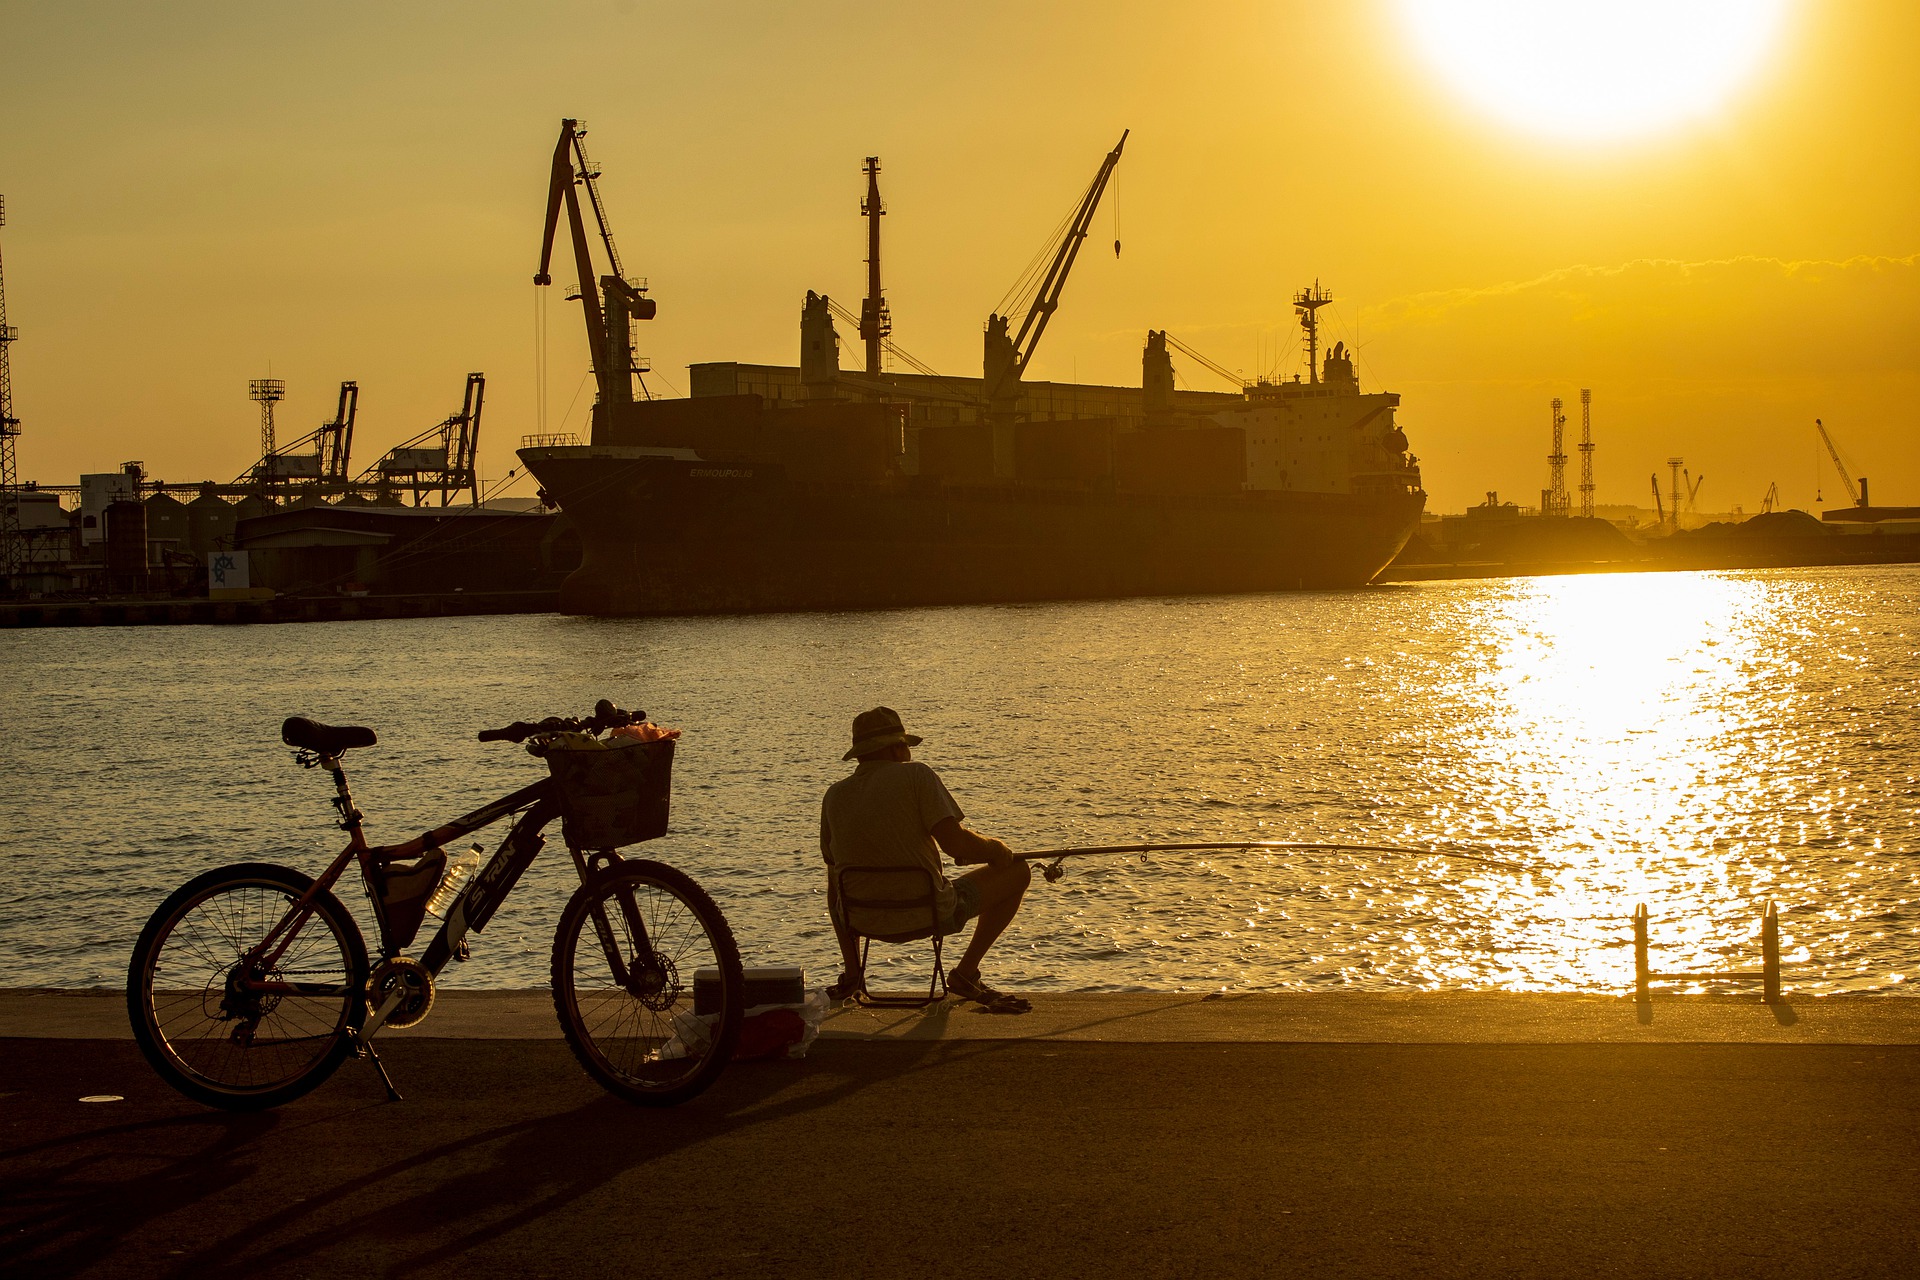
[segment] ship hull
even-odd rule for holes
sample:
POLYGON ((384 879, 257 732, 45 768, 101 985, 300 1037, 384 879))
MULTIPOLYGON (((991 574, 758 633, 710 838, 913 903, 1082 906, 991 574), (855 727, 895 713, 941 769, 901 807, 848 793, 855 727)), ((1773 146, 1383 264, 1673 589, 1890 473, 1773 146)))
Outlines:
POLYGON ((1399 551, 1420 519, 1425 496, 1417 491, 1353 495, 1282 492, 1174 496, 908 482, 884 486, 799 481, 767 466, 728 466, 702 461, 688 451, 606 446, 524 448, 520 457, 582 533, 583 562, 560 589, 563 612, 610 616, 807 611, 1354 587, 1371 582, 1399 551))

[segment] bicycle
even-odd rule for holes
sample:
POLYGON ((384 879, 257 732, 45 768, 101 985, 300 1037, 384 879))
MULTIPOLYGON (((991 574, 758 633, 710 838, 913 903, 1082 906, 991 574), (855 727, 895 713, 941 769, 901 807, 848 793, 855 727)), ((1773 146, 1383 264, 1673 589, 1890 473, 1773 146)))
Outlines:
POLYGON ((592 717, 521 722, 478 733, 479 740, 520 742, 547 761, 551 775, 409 840, 388 846, 369 846, 341 764, 346 751, 376 745, 374 730, 289 718, 281 731, 301 767, 327 769, 347 845, 318 877, 260 861, 209 870, 176 890, 147 921, 128 967, 129 1014, 140 1049, 159 1074, 186 1097, 227 1110, 260 1110, 296 1099, 324 1082, 348 1056, 371 1059, 392 1101, 401 1098, 372 1044, 378 1030, 417 1025, 432 1009, 436 981, 449 963, 469 958, 468 936, 482 930, 544 845, 543 829, 557 817, 581 882, 560 916, 551 961, 553 1001, 566 1041, 586 1073, 614 1095, 645 1105, 677 1105, 708 1087, 733 1055, 745 998, 742 964, 730 928, 710 896, 684 873, 657 861, 622 859, 616 848, 665 834, 674 740, 611 744, 597 735, 646 721, 602 699, 592 717), (510 815, 519 815, 493 857, 463 881, 448 869, 447 846, 510 815), (360 928, 332 889, 357 861, 380 934, 380 960, 371 966, 360 928), (443 920, 418 960, 405 955, 432 905, 443 920))

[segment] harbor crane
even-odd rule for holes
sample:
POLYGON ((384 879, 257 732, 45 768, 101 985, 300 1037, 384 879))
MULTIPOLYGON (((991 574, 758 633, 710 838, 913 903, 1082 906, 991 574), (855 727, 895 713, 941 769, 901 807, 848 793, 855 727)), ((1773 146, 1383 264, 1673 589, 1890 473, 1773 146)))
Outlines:
POLYGON ((861 212, 868 224, 867 291, 858 321, 858 331, 865 348, 866 372, 872 377, 883 372, 882 358, 883 344, 891 333, 891 317, 886 305, 881 284, 881 253, 880 218, 886 213, 878 187, 879 159, 876 155, 865 158, 864 172, 868 180, 868 191, 861 204, 861 212))
POLYGON ((1868 479, 1863 476, 1859 478, 1857 484, 1850 468, 1844 461, 1838 447, 1820 419, 1815 419, 1816 430, 1836 470, 1839 474, 1852 506, 1863 507, 1868 506, 1868 479))
POLYGON ((450 505, 452 495, 466 489, 474 507, 480 504, 476 462, 486 376, 476 371, 467 376, 463 409, 440 423, 399 444, 359 476, 360 482, 388 486, 403 485, 413 493, 415 507, 424 505, 425 494, 438 490, 442 508, 450 505))
POLYGON ((990 316, 985 333, 984 382, 989 416, 1010 423, 1015 413, 1021 382, 1060 298, 1067 279, 1112 174, 1121 157, 1130 129, 1126 131, 1105 158, 1072 214, 1040 252, 990 316), (1030 297, 1018 330, 1012 331, 1011 313, 1018 309, 1020 301, 1030 297), (1042 275, 1040 263, 1048 258, 1047 248, 1054 249, 1042 275))
POLYGON ((646 295, 646 281, 625 275, 596 183, 601 173, 589 160, 584 149, 585 122, 564 117, 553 155, 540 264, 534 279, 535 286, 552 285, 550 270, 559 215, 564 205, 578 279, 578 297, 582 304, 599 399, 602 404, 632 403, 635 378, 646 370, 633 351, 632 321, 654 319, 657 304, 646 295), (579 188, 585 189, 611 271, 596 280, 592 255, 578 195, 579 188))
POLYGON ((1761 502, 1761 514, 1772 514, 1775 510, 1779 502, 1777 482, 1771 482, 1761 502))
POLYGON ((1664 528, 1667 521, 1666 513, 1664 509, 1659 479, 1657 473, 1650 474, 1650 483, 1652 495, 1656 507, 1657 523, 1664 528))
MULTIPOLYGON (((358 389, 355 380, 341 382, 335 418, 283 447, 273 447, 251 468, 234 482, 238 485, 248 482, 270 492, 279 487, 302 485, 322 493, 345 493, 352 486, 349 471, 352 438, 357 411, 358 389)), ((277 381, 276 397, 284 397, 284 382, 277 381)), ((263 415, 271 406, 263 401, 263 415)))

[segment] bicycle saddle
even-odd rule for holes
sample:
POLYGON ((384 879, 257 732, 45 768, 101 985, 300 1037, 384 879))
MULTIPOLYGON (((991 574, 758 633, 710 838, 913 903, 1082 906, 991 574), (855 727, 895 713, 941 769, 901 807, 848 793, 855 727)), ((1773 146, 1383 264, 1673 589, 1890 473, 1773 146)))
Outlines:
POLYGON ((378 737, 373 729, 359 726, 328 726, 303 717, 290 717, 282 725, 282 739, 287 745, 313 751, 326 756, 337 756, 347 749, 376 745, 378 737))

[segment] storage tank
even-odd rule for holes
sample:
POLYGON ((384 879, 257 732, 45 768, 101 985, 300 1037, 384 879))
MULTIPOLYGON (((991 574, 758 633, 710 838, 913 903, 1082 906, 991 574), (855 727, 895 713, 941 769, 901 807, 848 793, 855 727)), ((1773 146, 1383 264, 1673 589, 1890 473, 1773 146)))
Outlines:
POLYGON ((149 562, 158 563, 164 559, 163 552, 168 550, 183 552, 189 550, 190 520, 188 505, 161 491, 144 500, 149 562))

